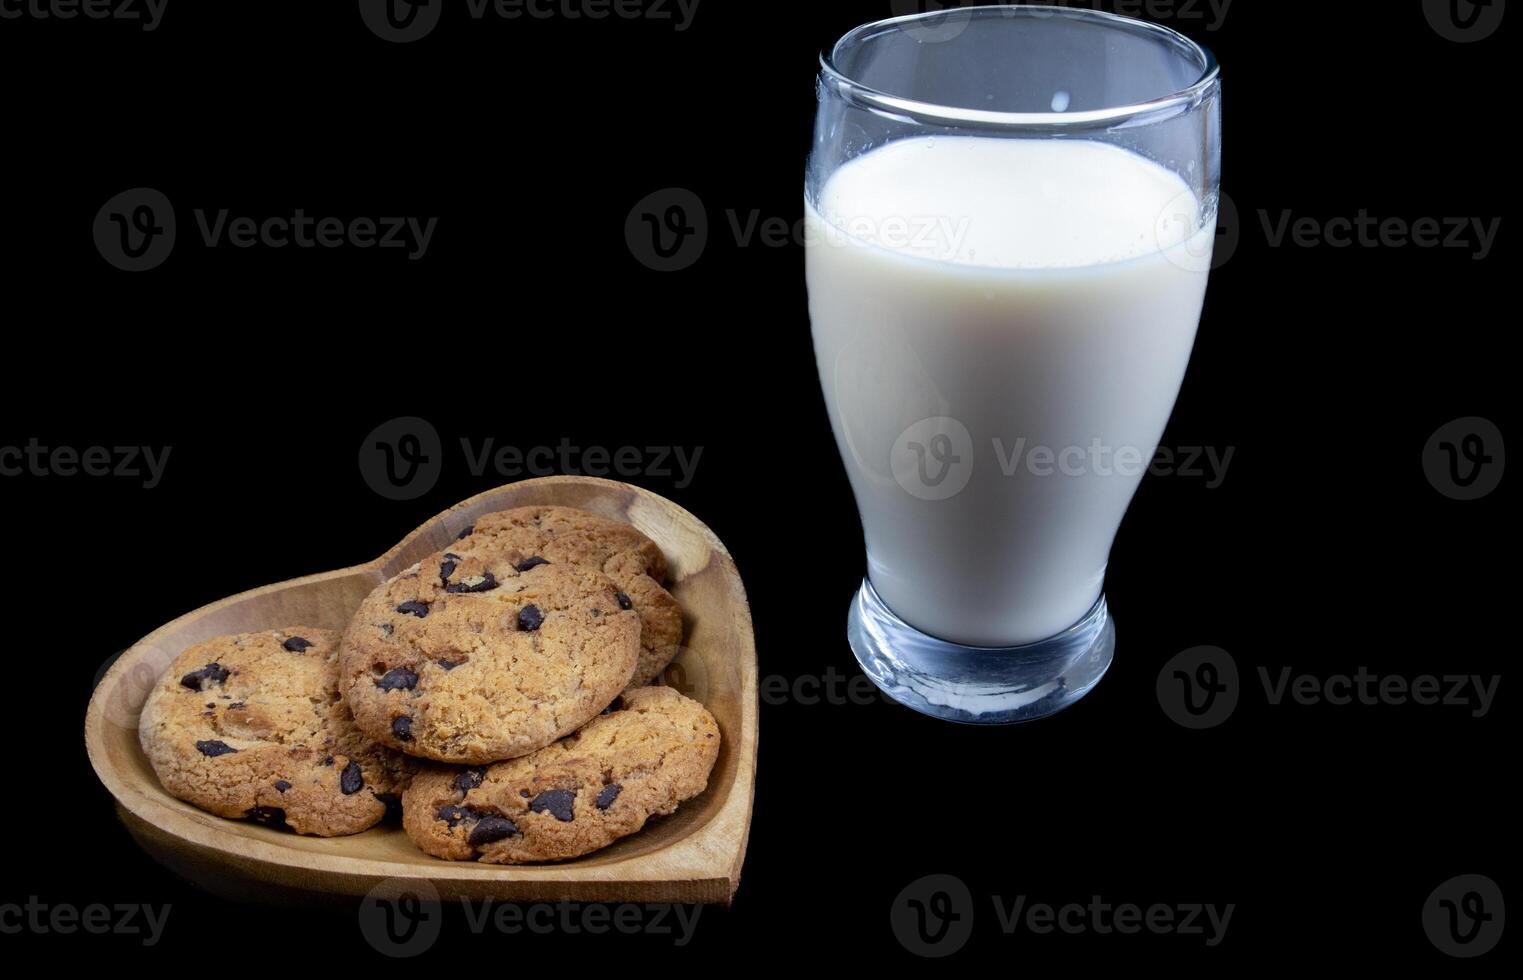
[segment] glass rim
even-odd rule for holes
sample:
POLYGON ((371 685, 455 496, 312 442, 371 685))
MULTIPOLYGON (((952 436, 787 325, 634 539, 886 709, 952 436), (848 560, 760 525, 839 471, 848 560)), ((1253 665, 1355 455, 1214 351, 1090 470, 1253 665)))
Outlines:
POLYGON ((845 98, 863 107, 918 123, 976 128, 1052 130, 1075 127, 1158 121, 1156 117, 1171 116, 1196 105, 1220 80, 1220 65, 1210 48, 1165 25, 1098 10, 1020 3, 949 8, 889 18, 862 24, 843 35, 819 57, 821 77, 834 83, 845 98), (1160 39, 1192 55, 1202 68, 1199 77, 1186 87, 1151 100, 1078 112, 1007 112, 944 105, 901 96, 864 84, 837 66, 837 59, 847 46, 890 30, 901 31, 921 21, 960 15, 973 16, 995 12, 1016 17, 1022 12, 1082 20, 1160 39))

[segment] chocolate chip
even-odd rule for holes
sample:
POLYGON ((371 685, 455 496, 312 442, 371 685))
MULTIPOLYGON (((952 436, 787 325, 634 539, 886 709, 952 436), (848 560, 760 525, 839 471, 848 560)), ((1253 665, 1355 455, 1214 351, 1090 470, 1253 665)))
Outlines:
POLYGON ((238 751, 219 740, 200 740, 195 743, 196 748, 205 756, 214 757, 234 753, 238 751))
POLYGON ((468 844, 473 847, 480 847, 518 834, 518 829, 514 823, 505 817, 493 815, 483 817, 471 831, 468 838, 468 844))
POLYGON ((619 694, 602 712, 604 715, 619 711, 625 710, 627 704, 623 696, 619 694))
POLYGON ((535 555, 518 562, 514 567, 517 572, 524 573, 537 566, 551 564, 548 560, 540 556, 535 555))
POLYGON ((442 586, 448 586, 448 581, 450 576, 458 566, 456 561, 452 560, 446 560, 441 563, 439 572, 442 586))
POLYGON ((246 708, 246 702, 242 701, 237 701, 230 704, 226 707, 230 710, 236 710, 246 708))
POLYGON ((522 789, 520 792, 520 796, 524 798, 530 797, 530 791, 526 789, 522 789))
POLYGON ((485 776, 485 768, 473 767, 460 772, 454 781, 456 789, 463 793, 478 787, 482 784, 485 776))
POLYGON ((632 607, 632 603, 629 597, 624 592, 620 591, 616 593, 616 599, 621 610, 630 610, 632 607))
POLYGON ((186 674, 182 677, 180 683, 185 687, 198 692, 204 691, 208 683, 223 684, 230 675, 229 671, 217 663, 210 663, 199 669, 186 674))
POLYGON ((446 552, 443 556, 445 559, 457 562, 463 560, 461 556, 457 554, 446 552))
POLYGON ((294 636, 286 639, 282 645, 285 650, 295 653, 301 653, 313 645, 311 641, 299 636, 294 636))
POLYGON ((386 672, 380 679, 375 682, 376 686, 384 691, 411 690, 417 685, 418 675, 410 669, 399 667, 386 672))
POLYGON ((475 529, 474 524, 468 526, 457 536, 457 540, 463 540, 474 532, 475 529))
POLYGON ((451 583, 446 586, 446 591, 451 594, 472 593, 481 593, 494 590, 500 586, 492 572, 487 572, 477 576, 471 576, 458 583, 451 583))
POLYGON ((387 623, 378 625, 383 635, 389 637, 393 635, 394 631, 394 625, 387 623))
POLYGON ((396 612, 403 614, 409 614, 419 618, 425 618, 429 613, 429 606, 427 603, 415 600, 410 600, 403 603, 396 607, 396 612))
POLYGON ((468 808, 460 806, 448 805, 440 808, 436 813, 436 819, 447 822, 451 829, 458 824, 474 817, 474 812, 468 808))
POLYGON ((217 705, 216 706, 216 702, 207 702, 205 706, 208 709, 215 709, 217 705))
POLYGON ((536 605, 531 604, 524 607, 519 613, 517 619, 517 626, 520 631, 529 632, 539 630, 544 620, 543 614, 536 605))
POLYGON ((445 659, 441 659, 436 662, 440 667, 446 671, 452 670, 458 665, 456 662, 445 659))
POLYGON ((467 842, 474 847, 480 847, 519 834, 519 830, 513 821, 501 815, 458 805, 445 805, 436 810, 436 818, 447 823, 451 829, 463 824, 471 827, 467 842))
POLYGON ((596 805, 599 810, 606 810, 616 800, 620 793, 622 788, 620 784, 612 783, 603 787, 595 801, 596 805))
POLYGON ((335 760, 332 755, 326 755, 323 760, 321 764, 326 767, 334 764, 335 760))
POLYGON ((277 791, 283 794, 291 788, 292 784, 288 781, 282 779, 274 782, 273 784, 277 791))
POLYGON ((246 817, 255 822, 269 826, 284 826, 286 821, 285 813, 283 809, 275 807, 255 806, 246 811, 246 817))
POLYGON ((571 822, 574 818, 572 806, 576 795, 575 791, 563 789, 553 789, 542 792, 531 800, 529 807, 532 812, 548 812, 561 822, 571 822))
POLYGON ((412 739, 411 726, 412 728, 412 719, 407 716, 399 716, 392 721, 391 730, 394 737, 403 742, 410 742, 412 739))
POLYGON ((340 783, 341 792, 345 795, 352 795, 360 790, 364 785, 364 781, 361 768, 357 762, 351 760, 341 772, 340 783))

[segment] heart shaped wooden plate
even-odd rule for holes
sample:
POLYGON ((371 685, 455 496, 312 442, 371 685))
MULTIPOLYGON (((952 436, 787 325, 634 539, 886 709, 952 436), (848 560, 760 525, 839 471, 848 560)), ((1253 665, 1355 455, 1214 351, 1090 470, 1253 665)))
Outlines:
POLYGON ((649 491, 612 481, 578 477, 549 477, 504 486, 462 502, 419 528, 389 552, 369 564, 269 585, 207 605, 160 627, 122 654, 96 686, 84 725, 88 754, 99 777, 116 799, 119 813, 136 840, 162 864, 217 893, 286 901, 295 895, 364 895, 377 888, 435 890, 442 899, 494 899, 518 901, 679 902, 729 903, 737 886, 749 832, 757 745, 757 665, 749 606, 734 562, 714 533, 684 509, 649 491), (184 648, 219 635, 295 625, 343 629, 360 602, 376 585, 452 541, 481 514, 519 506, 552 504, 575 507, 631 523, 660 544, 671 566, 672 592, 683 607, 686 627, 683 652, 668 671, 666 681, 706 705, 719 723, 724 741, 706 791, 632 836, 586 857, 554 864, 506 867, 438 860, 420 852, 399 828, 391 823, 351 837, 317 838, 216 817, 171 797, 160 785, 138 743, 137 720, 148 691, 170 661, 184 648))

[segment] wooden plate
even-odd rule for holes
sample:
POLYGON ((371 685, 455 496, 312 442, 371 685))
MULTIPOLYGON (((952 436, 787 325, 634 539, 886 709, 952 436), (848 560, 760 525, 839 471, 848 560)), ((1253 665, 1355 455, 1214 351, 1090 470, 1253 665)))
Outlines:
POLYGON ((483 493, 441 514, 372 563, 255 589, 205 606, 159 628, 125 652, 102 678, 91 699, 84 729, 88 754, 99 777, 116 799, 120 815, 137 841, 160 862, 211 890, 246 898, 289 899, 293 893, 363 895, 374 889, 434 888, 440 897, 521 901, 680 902, 729 903, 737 886, 749 832, 757 742, 757 667, 749 608, 735 564, 718 538, 691 514, 660 496, 622 483, 581 477, 552 477, 521 482, 483 493), (594 854, 564 863, 509 867, 437 860, 417 850, 399 827, 388 825, 349 837, 316 838, 212 816, 164 792, 139 745, 136 722, 148 692, 167 664, 184 648, 219 635, 296 625, 343 629, 360 602, 376 585, 452 541, 480 515, 514 506, 562 504, 630 522, 662 546, 671 567, 672 591, 684 609, 686 632, 683 651, 666 676, 667 682, 705 704, 718 721, 724 741, 706 792, 638 833, 594 854))

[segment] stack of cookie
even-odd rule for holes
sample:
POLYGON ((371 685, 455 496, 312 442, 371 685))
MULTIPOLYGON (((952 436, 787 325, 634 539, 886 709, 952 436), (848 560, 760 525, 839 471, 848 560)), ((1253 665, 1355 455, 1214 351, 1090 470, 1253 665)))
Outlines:
POLYGON ((667 562, 654 542, 629 525, 565 507, 530 507, 485 515, 456 542, 379 586, 364 600, 344 633, 297 627, 214 639, 182 652, 149 695, 139 729, 144 750, 168 792, 215 814, 287 825, 298 832, 328 836, 364 831, 399 803, 406 832, 421 849, 440 858, 510 864, 571 858, 603 847, 704 790, 720 746, 717 723, 701 705, 666 687, 650 686, 681 646, 681 608, 664 587, 667 562))

